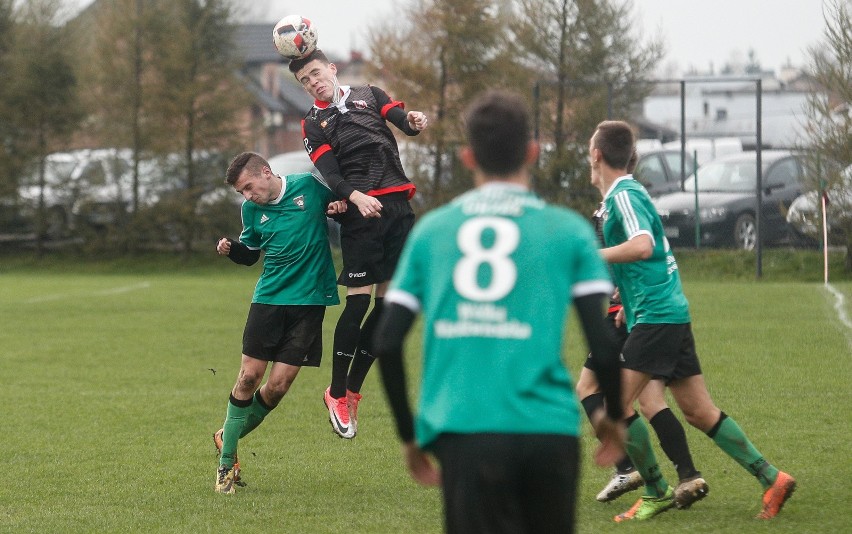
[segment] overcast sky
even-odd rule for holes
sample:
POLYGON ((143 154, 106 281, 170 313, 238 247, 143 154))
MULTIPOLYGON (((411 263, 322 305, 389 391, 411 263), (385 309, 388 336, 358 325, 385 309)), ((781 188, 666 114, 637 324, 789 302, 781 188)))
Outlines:
MULTIPOLYGON (((644 37, 660 35, 666 44, 667 55, 661 66, 676 66, 678 72, 694 67, 705 72, 712 64, 717 72, 724 63, 735 61, 744 62, 751 48, 763 67, 776 70, 788 62, 799 67, 805 63, 807 48, 821 39, 825 24, 822 11, 824 0, 633 0, 636 20, 644 37)), ((270 21, 272 27, 277 20, 288 14, 300 14, 312 20, 320 32, 320 47, 345 57, 349 49, 365 49, 365 27, 394 15, 394 8, 410 0, 243 0, 237 2, 246 21, 270 21)), ((70 8, 88 5, 92 0, 64 0, 70 8)))

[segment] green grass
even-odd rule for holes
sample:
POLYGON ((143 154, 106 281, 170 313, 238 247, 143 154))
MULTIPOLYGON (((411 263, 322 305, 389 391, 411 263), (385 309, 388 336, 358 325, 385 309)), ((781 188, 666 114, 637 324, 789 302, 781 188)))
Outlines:
MULTIPOLYGON (((230 498, 212 492, 216 459, 210 436, 221 425, 229 392, 238 370, 241 335, 248 303, 259 269, 238 267, 212 255, 191 258, 157 257, 101 259, 0 257, 0 408, 0 449, 5 453, 0 488, 0 532, 278 532, 429 533, 441 531, 440 493, 414 485, 403 468, 392 424, 375 371, 368 376, 357 439, 338 440, 330 430, 320 398, 331 373, 328 358, 320 369, 304 369, 286 398, 259 429, 241 442, 240 454, 249 486, 230 498)), ((759 510, 760 486, 700 432, 686 428, 695 460, 710 484, 710 496, 687 511, 672 511, 646 524, 615 525, 610 518, 632 504, 633 495, 604 506, 593 498, 610 474, 589 462, 593 443, 586 433, 578 515, 580 533, 681 531, 726 533, 845 531, 852 472, 845 445, 852 440, 852 427, 845 422, 852 405, 848 379, 852 374, 852 332, 837 319, 835 297, 823 287, 821 265, 812 254, 765 265, 765 278, 756 283, 748 259, 702 252, 679 254, 700 355, 713 400, 738 421, 766 457, 798 478, 799 490, 780 516, 768 525, 751 519, 759 510)), ((852 316, 852 280, 841 277, 832 285, 845 295, 845 316, 852 316)), ((329 310, 325 326, 326 354, 340 306, 329 310)), ((585 350, 572 344, 567 356, 572 369, 579 369, 585 350)), ((419 344, 410 339, 411 369, 415 371, 419 344)), ((674 479, 674 469, 664 461, 664 474, 674 479)), ((571 340, 579 339, 572 323, 571 340)))

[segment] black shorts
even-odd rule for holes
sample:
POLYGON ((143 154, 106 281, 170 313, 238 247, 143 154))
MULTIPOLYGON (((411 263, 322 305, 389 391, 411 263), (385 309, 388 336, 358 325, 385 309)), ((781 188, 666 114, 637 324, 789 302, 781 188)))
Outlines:
POLYGON ((668 383, 674 380, 702 374, 695 348, 695 344, 690 323, 683 324, 636 324, 631 331, 622 350, 622 367, 662 378, 668 383))
MULTIPOLYGON (((626 327, 624 323, 619 327, 615 327, 615 317, 618 311, 608 313, 606 319, 606 323, 609 331, 609 335, 613 336, 613 339, 616 339, 619 347, 622 347, 627 340, 628 334, 626 327)), ((594 367, 592 365, 591 352, 587 357, 584 363, 584 367, 594 371, 594 367)))
POLYGON ((552 434, 514 434, 478 433, 474 434, 441 434, 431 447, 441 466, 443 499, 446 532, 450 534, 573 532, 579 468, 579 445, 577 437, 552 434))
POLYGON ((415 216, 407 199, 407 192, 401 192, 376 197, 383 205, 380 218, 364 218, 354 203, 348 203, 348 209, 339 221, 341 225, 341 246, 343 267, 338 280, 339 285, 350 287, 360 287, 384 282, 391 279, 407 237, 414 223, 415 216))
POLYGON ((322 325, 326 307, 321 305, 273 305, 252 303, 250 308, 243 335, 243 354, 260 360, 279 362, 296 366, 304 366, 319 367, 322 355, 322 325))

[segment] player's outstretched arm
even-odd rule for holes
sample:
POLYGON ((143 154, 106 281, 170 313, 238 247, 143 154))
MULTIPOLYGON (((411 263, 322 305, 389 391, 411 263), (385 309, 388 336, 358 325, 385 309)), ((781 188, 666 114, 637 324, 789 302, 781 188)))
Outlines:
POLYGON ((217 244, 217 254, 224 255, 236 263, 249 266, 254 265, 258 260, 260 256, 260 249, 251 249, 240 242, 223 237, 217 244))
POLYGON ((223 237, 218 241, 216 249, 218 254, 226 256, 229 255, 230 249, 230 245, 231 241, 227 238, 223 237))
POLYGON ((413 323, 416 316, 414 312, 400 304, 391 302, 385 305, 373 337, 373 346, 374 356, 378 359, 381 379, 390 405, 395 422, 398 435, 404 444, 413 444, 414 438, 414 429, 412 412, 408 400, 406 378, 403 359, 403 345, 405 338, 413 323))
POLYGON ((591 354, 591 363, 601 389, 604 395, 606 410, 598 410, 589 417, 600 443, 595 454, 595 461, 600 465, 612 465, 623 457, 626 431, 623 419, 623 410, 621 404, 620 364, 619 360, 620 346, 610 333, 604 318, 604 304, 607 298, 605 294, 595 294, 576 298, 574 304, 578 313, 582 329, 588 343, 591 354))
POLYGON ((426 116, 423 112, 417 111, 408 111, 406 118, 408 123, 411 128, 419 132, 425 130, 428 126, 428 120, 426 116))

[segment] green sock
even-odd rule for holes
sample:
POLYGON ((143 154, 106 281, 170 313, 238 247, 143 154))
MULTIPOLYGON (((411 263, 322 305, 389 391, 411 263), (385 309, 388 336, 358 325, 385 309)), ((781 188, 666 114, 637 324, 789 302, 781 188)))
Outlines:
POLYGON ((258 389, 253 396, 251 405, 250 405, 246 420, 239 437, 242 438, 248 434, 261 424, 265 417, 269 414, 273 407, 270 407, 264 402, 259 389, 258 389))
POLYGON ((239 437, 246 422, 252 399, 244 400, 238 400, 231 395, 228 402, 226 418, 223 426, 222 447, 220 459, 220 466, 225 466, 230 467, 234 465, 239 437))
POLYGON ((647 427, 638 415, 638 413, 628 419, 626 448, 628 454, 646 483, 646 495, 654 497, 664 496, 669 484, 663 477, 658 463, 652 448, 647 427))
POLYGON ((764 489, 769 488, 778 476, 778 469, 764 459, 760 453, 753 445, 738 425, 733 419, 722 413, 719 423, 707 434, 720 448, 754 476, 756 477, 764 489))

